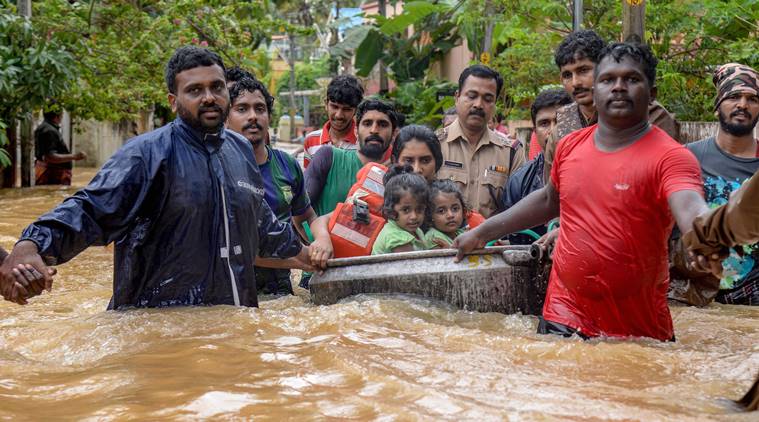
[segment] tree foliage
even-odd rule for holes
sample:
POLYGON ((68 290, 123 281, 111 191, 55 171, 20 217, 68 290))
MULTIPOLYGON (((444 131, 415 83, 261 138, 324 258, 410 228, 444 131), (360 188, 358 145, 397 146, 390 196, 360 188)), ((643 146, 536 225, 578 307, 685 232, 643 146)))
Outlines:
MULTIPOLYGON (((0 11, 0 99, 0 147, 7 143, 6 130, 16 119, 23 119, 31 117, 29 111, 42 107, 48 98, 59 95, 64 92, 65 87, 76 75, 76 68, 73 56, 62 43, 55 39, 45 38, 35 31, 29 19, 14 14, 16 10, 5 5, 0 11)), ((10 158, 5 149, 0 148, 0 169, 10 164, 10 158)))
MULTIPOLYGON (((645 41, 651 46, 659 60, 657 83, 660 101, 681 120, 713 120, 712 103, 716 90, 711 83, 711 74, 716 66, 729 62, 740 62, 755 68, 759 67, 759 45, 757 41, 759 16, 759 0, 660 0, 646 3, 646 26, 645 41)), ((496 48, 493 64, 505 77, 504 105, 518 114, 526 115, 526 107, 542 86, 558 82, 558 70, 553 62, 553 51, 563 37, 571 31, 571 13, 572 1, 536 0, 526 2, 515 0, 492 0, 503 13, 498 25, 504 29, 493 31, 496 48)), ((621 40, 622 24, 621 0, 594 0, 585 2, 584 27, 596 30, 604 38, 611 41, 621 40)))
MULTIPOLYGON (((268 53, 259 47, 269 44, 273 34, 294 34, 307 40, 317 26, 324 25, 334 2, 318 0, 104 0, 100 1, 34 0, 31 20, 17 17, 9 0, 0 0, 0 115, 4 122, 24 111, 39 110, 46 97, 56 97, 59 103, 78 117, 117 121, 165 102, 164 65, 178 46, 189 44, 208 46, 219 52, 227 64, 244 66, 263 78, 270 73, 268 53)), ((334 57, 353 57, 360 74, 366 76, 381 59, 399 88, 395 98, 406 98, 406 91, 420 95, 438 84, 430 73, 431 66, 464 39, 479 60, 486 33, 492 33, 489 64, 499 69, 505 80, 501 103, 513 117, 525 117, 527 107, 542 86, 558 82, 558 72, 553 62, 553 49, 571 29, 571 0, 418 0, 405 2, 403 14, 388 18, 372 16, 373 23, 351 29, 343 41, 330 50, 334 57)), ((711 73, 716 65, 733 61, 759 68, 759 0, 660 0, 647 3, 645 38, 660 59, 658 83, 660 101, 682 120, 713 119, 711 73)), ((585 0, 584 27, 595 29, 609 41, 621 38, 621 0, 585 0)), ((417 113, 420 117, 431 116, 432 108, 417 113)), ((359 0, 339 3, 356 6, 359 0)), ((299 89, 308 87, 301 77, 299 89)))
POLYGON ((355 53, 355 63, 358 75, 367 76, 380 59, 390 69, 392 78, 400 83, 423 79, 432 64, 440 59, 461 41, 454 17, 463 1, 453 5, 444 2, 413 1, 404 3, 402 14, 388 18, 376 15, 370 17, 374 19, 372 23, 353 28, 346 35, 345 40, 332 48, 330 52, 334 57, 349 57, 355 53))
POLYGON ((113 120, 134 116, 138 111, 149 109, 156 103, 165 103, 166 91, 163 79, 165 64, 175 49, 183 45, 194 44, 211 48, 218 52, 228 66, 241 65, 261 75, 268 71, 266 53, 257 48, 270 40, 271 34, 289 29, 291 24, 272 15, 268 2, 251 1, 245 2, 214 0, 200 2, 187 0, 167 1, 160 0, 71 2, 66 0, 43 0, 34 3, 33 19, 37 32, 45 34, 69 47, 77 62, 79 74, 78 83, 69 85, 61 100, 66 109, 79 117, 113 120))
POLYGON ((423 124, 433 128, 439 126, 445 109, 453 105, 454 101, 452 96, 447 95, 439 98, 441 93, 449 93, 455 91, 456 85, 449 81, 428 79, 421 81, 410 81, 399 84, 396 89, 388 94, 389 99, 393 100, 397 110, 405 115, 407 123, 423 124))
POLYGON ((105 0, 101 1, 47 0, 34 1, 31 21, 15 16, 15 8, 6 0, 0 0, 0 92, 3 96, 0 124, 21 111, 28 113, 39 110, 45 98, 54 97, 59 105, 72 113, 73 117, 115 121, 134 117, 138 113, 166 103, 164 72, 166 62, 177 47, 190 44, 208 47, 218 52, 228 66, 239 65, 262 77, 270 72, 268 52, 260 47, 269 43, 273 34, 283 33, 308 34, 311 30, 285 19, 278 14, 277 2, 252 0, 246 1, 222 0, 105 0))

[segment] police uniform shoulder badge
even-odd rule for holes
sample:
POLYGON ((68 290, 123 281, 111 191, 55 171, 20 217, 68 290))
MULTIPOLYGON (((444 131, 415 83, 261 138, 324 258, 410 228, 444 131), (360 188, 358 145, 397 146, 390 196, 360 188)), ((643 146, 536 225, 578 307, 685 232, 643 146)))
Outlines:
POLYGON ((434 132, 436 133, 435 134, 440 141, 442 141, 446 139, 448 134, 448 127, 443 127, 434 132))
POLYGON ((499 145, 508 147, 513 148, 517 148, 521 143, 520 141, 508 135, 503 134, 497 131, 491 131, 492 139, 499 145))

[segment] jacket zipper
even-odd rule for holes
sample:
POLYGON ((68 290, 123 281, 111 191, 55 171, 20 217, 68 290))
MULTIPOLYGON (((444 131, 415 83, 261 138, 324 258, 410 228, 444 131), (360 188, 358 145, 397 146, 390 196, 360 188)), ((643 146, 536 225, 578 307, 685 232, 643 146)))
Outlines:
POLYGON ((240 306, 240 302, 235 275, 231 266, 231 258, 230 254, 232 253, 230 242, 229 225, 225 195, 225 191, 220 180, 219 179, 219 184, 221 192, 223 209, 223 214, 226 246, 222 254, 222 258, 226 258, 228 268, 231 280, 234 303, 235 306, 240 306))

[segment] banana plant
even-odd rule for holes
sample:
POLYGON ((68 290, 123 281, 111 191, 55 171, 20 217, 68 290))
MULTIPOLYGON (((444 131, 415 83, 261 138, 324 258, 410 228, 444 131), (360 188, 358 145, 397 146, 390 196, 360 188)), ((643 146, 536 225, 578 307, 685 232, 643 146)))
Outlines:
POLYGON ((399 83, 423 79, 430 65, 441 58, 462 40, 454 17, 465 1, 450 2, 434 1, 412 1, 404 4, 402 13, 389 18, 375 15, 371 16, 373 23, 352 28, 347 32, 344 40, 331 48, 330 53, 333 57, 348 58, 355 56, 355 64, 358 76, 367 76, 380 60, 388 67, 394 80, 399 83))

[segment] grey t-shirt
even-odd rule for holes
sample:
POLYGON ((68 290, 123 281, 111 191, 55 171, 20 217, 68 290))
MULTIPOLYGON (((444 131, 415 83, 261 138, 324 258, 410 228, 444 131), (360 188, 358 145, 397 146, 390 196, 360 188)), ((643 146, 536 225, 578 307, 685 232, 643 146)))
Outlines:
MULTIPOLYGON (((738 188, 759 169, 759 157, 753 158, 742 158, 731 155, 719 148, 714 137, 710 137, 687 145, 686 146, 696 157, 700 163, 704 185, 705 199, 710 208, 714 208, 726 203, 731 193, 738 188)), ((759 244, 743 247, 744 257, 739 256, 735 251, 731 251, 731 255, 723 263, 724 270, 720 288, 725 289, 752 290, 735 293, 741 296, 745 294, 757 293, 752 291, 759 288, 759 244)), ((729 300, 730 303, 743 302, 740 300, 729 300)))

